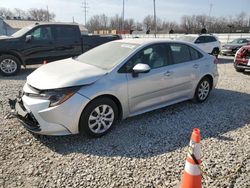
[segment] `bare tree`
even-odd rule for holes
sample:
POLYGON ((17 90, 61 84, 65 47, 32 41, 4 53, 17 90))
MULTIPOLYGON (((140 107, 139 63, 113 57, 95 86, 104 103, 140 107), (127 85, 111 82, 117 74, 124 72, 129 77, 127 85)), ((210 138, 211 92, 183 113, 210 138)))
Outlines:
POLYGON ((143 20, 143 23, 146 29, 146 30, 150 30, 148 29, 153 28, 154 24, 154 17, 151 15, 146 16, 143 20))
POLYGON ((20 18, 21 19, 26 19, 27 18, 27 14, 24 10, 17 8, 14 9, 14 14, 15 16, 20 18))
POLYGON ((163 21, 162 26, 163 31, 167 33, 171 30, 175 30, 178 29, 178 24, 175 22, 163 21))
POLYGON ((239 13, 241 14, 236 15, 235 22, 234 20, 235 24, 234 25, 238 27, 242 27, 247 26, 247 20, 248 22, 247 18, 247 14, 244 12, 239 13))
POLYGON ((33 8, 29 10, 28 9, 28 14, 31 19, 39 21, 53 21, 55 18, 55 14, 51 12, 49 12, 45 9, 39 9, 33 8))
POLYGON ((117 13, 115 16, 110 18, 110 29, 112 29, 121 30, 122 24, 122 17, 120 17, 117 13))
POLYGON ((0 8, 0 17, 7 19, 13 18, 14 15, 12 11, 8 9, 4 8, 0 8))
POLYGON ((86 26, 90 32, 94 32, 93 31, 101 29, 100 17, 99 15, 95 15, 91 17, 87 23, 86 26))

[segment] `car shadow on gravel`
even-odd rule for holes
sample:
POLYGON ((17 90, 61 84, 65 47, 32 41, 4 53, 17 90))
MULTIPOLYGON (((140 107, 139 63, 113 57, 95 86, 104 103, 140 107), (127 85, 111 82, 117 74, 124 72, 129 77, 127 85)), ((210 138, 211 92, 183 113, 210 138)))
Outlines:
POLYGON ((234 58, 234 56, 221 56, 221 54, 218 58, 218 63, 221 64, 233 64, 234 58))
POLYGON ((0 79, 3 80, 26 80, 27 76, 30 74, 40 66, 38 65, 31 65, 33 66, 28 66, 25 68, 21 68, 20 72, 17 75, 13 76, 4 76, 0 75, 0 79))
POLYGON ((109 134, 97 139, 93 139, 78 135, 57 137, 45 136, 35 136, 37 140, 52 150, 63 155, 74 153, 78 153, 98 156, 102 156, 140 158, 147 158, 180 149, 188 145, 192 129, 196 127, 200 128, 203 139, 215 137, 220 141, 230 142, 234 139, 223 135, 221 135, 244 126, 250 123, 249 115, 250 111, 250 98, 249 94, 228 90, 220 89, 216 89, 211 92, 211 95, 207 101, 201 104, 196 104, 189 101, 184 102, 127 119, 119 123, 114 128, 109 134))

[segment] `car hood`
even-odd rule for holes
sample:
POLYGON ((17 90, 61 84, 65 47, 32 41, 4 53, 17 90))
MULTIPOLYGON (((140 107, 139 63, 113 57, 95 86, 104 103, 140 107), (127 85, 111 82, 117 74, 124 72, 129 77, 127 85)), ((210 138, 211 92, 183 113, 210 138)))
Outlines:
POLYGON ((45 65, 43 65, 32 73, 27 77, 27 83, 33 87, 42 90, 55 89, 75 86, 88 85, 93 83, 99 79, 106 74, 107 74, 107 71, 94 66, 79 62, 71 58, 70 59, 66 59, 58 61, 53 62, 45 65))
POLYGON ((1 37, 0 35, 0 40, 12 39, 14 37, 8 36, 2 35, 1 37))

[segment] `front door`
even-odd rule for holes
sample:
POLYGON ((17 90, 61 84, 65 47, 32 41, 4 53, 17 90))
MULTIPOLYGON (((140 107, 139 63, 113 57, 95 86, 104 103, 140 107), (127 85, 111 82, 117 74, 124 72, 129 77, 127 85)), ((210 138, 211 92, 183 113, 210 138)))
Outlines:
POLYGON ((150 72, 146 73, 141 73, 135 78, 132 73, 127 73, 128 87, 129 105, 131 114, 135 114, 152 109, 153 109, 165 104, 175 103, 175 101, 179 101, 184 100, 189 98, 194 88, 194 84, 197 78, 199 66, 196 61, 192 59, 192 54, 191 50, 195 50, 187 46, 187 45, 175 43, 171 43, 169 44, 159 44, 147 47, 136 54, 128 63, 128 69, 139 63, 148 64, 151 68, 150 72))
POLYGON ((28 64, 42 63, 44 60, 49 61, 53 60, 54 56, 55 56, 54 39, 52 32, 51 26, 45 26, 42 25, 35 28, 29 33, 26 35, 30 35, 32 36, 31 40, 26 42, 25 47, 24 53, 25 57, 25 63, 28 64))
POLYGON ((130 112, 132 114, 151 108, 160 104, 166 100, 166 90, 169 86, 170 82, 166 82, 167 76, 167 66, 169 61, 169 57, 167 51, 167 45, 164 43, 160 44, 152 45, 145 48, 139 52, 133 57, 131 59, 127 64, 127 70, 131 70, 135 65, 140 63, 149 65, 151 69, 149 73, 142 73, 135 77, 131 72, 127 73, 128 87, 128 92, 130 112))

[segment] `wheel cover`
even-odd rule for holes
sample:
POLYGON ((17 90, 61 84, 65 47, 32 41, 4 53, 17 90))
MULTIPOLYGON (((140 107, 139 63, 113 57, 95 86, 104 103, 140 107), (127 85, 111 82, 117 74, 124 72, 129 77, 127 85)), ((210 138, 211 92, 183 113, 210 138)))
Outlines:
POLYGON ((17 63, 12 59, 5 59, 1 61, 0 64, 0 68, 4 73, 9 74, 14 73, 17 69, 17 63))
POLYGON ((113 108, 108 105, 99 105, 92 111, 89 117, 88 124, 89 127, 92 132, 98 134, 102 133, 106 131, 110 128, 113 123, 115 114, 113 108))
POLYGON ((200 100, 205 100, 208 96, 210 89, 210 83, 206 80, 205 80, 201 82, 198 89, 198 96, 200 100))

